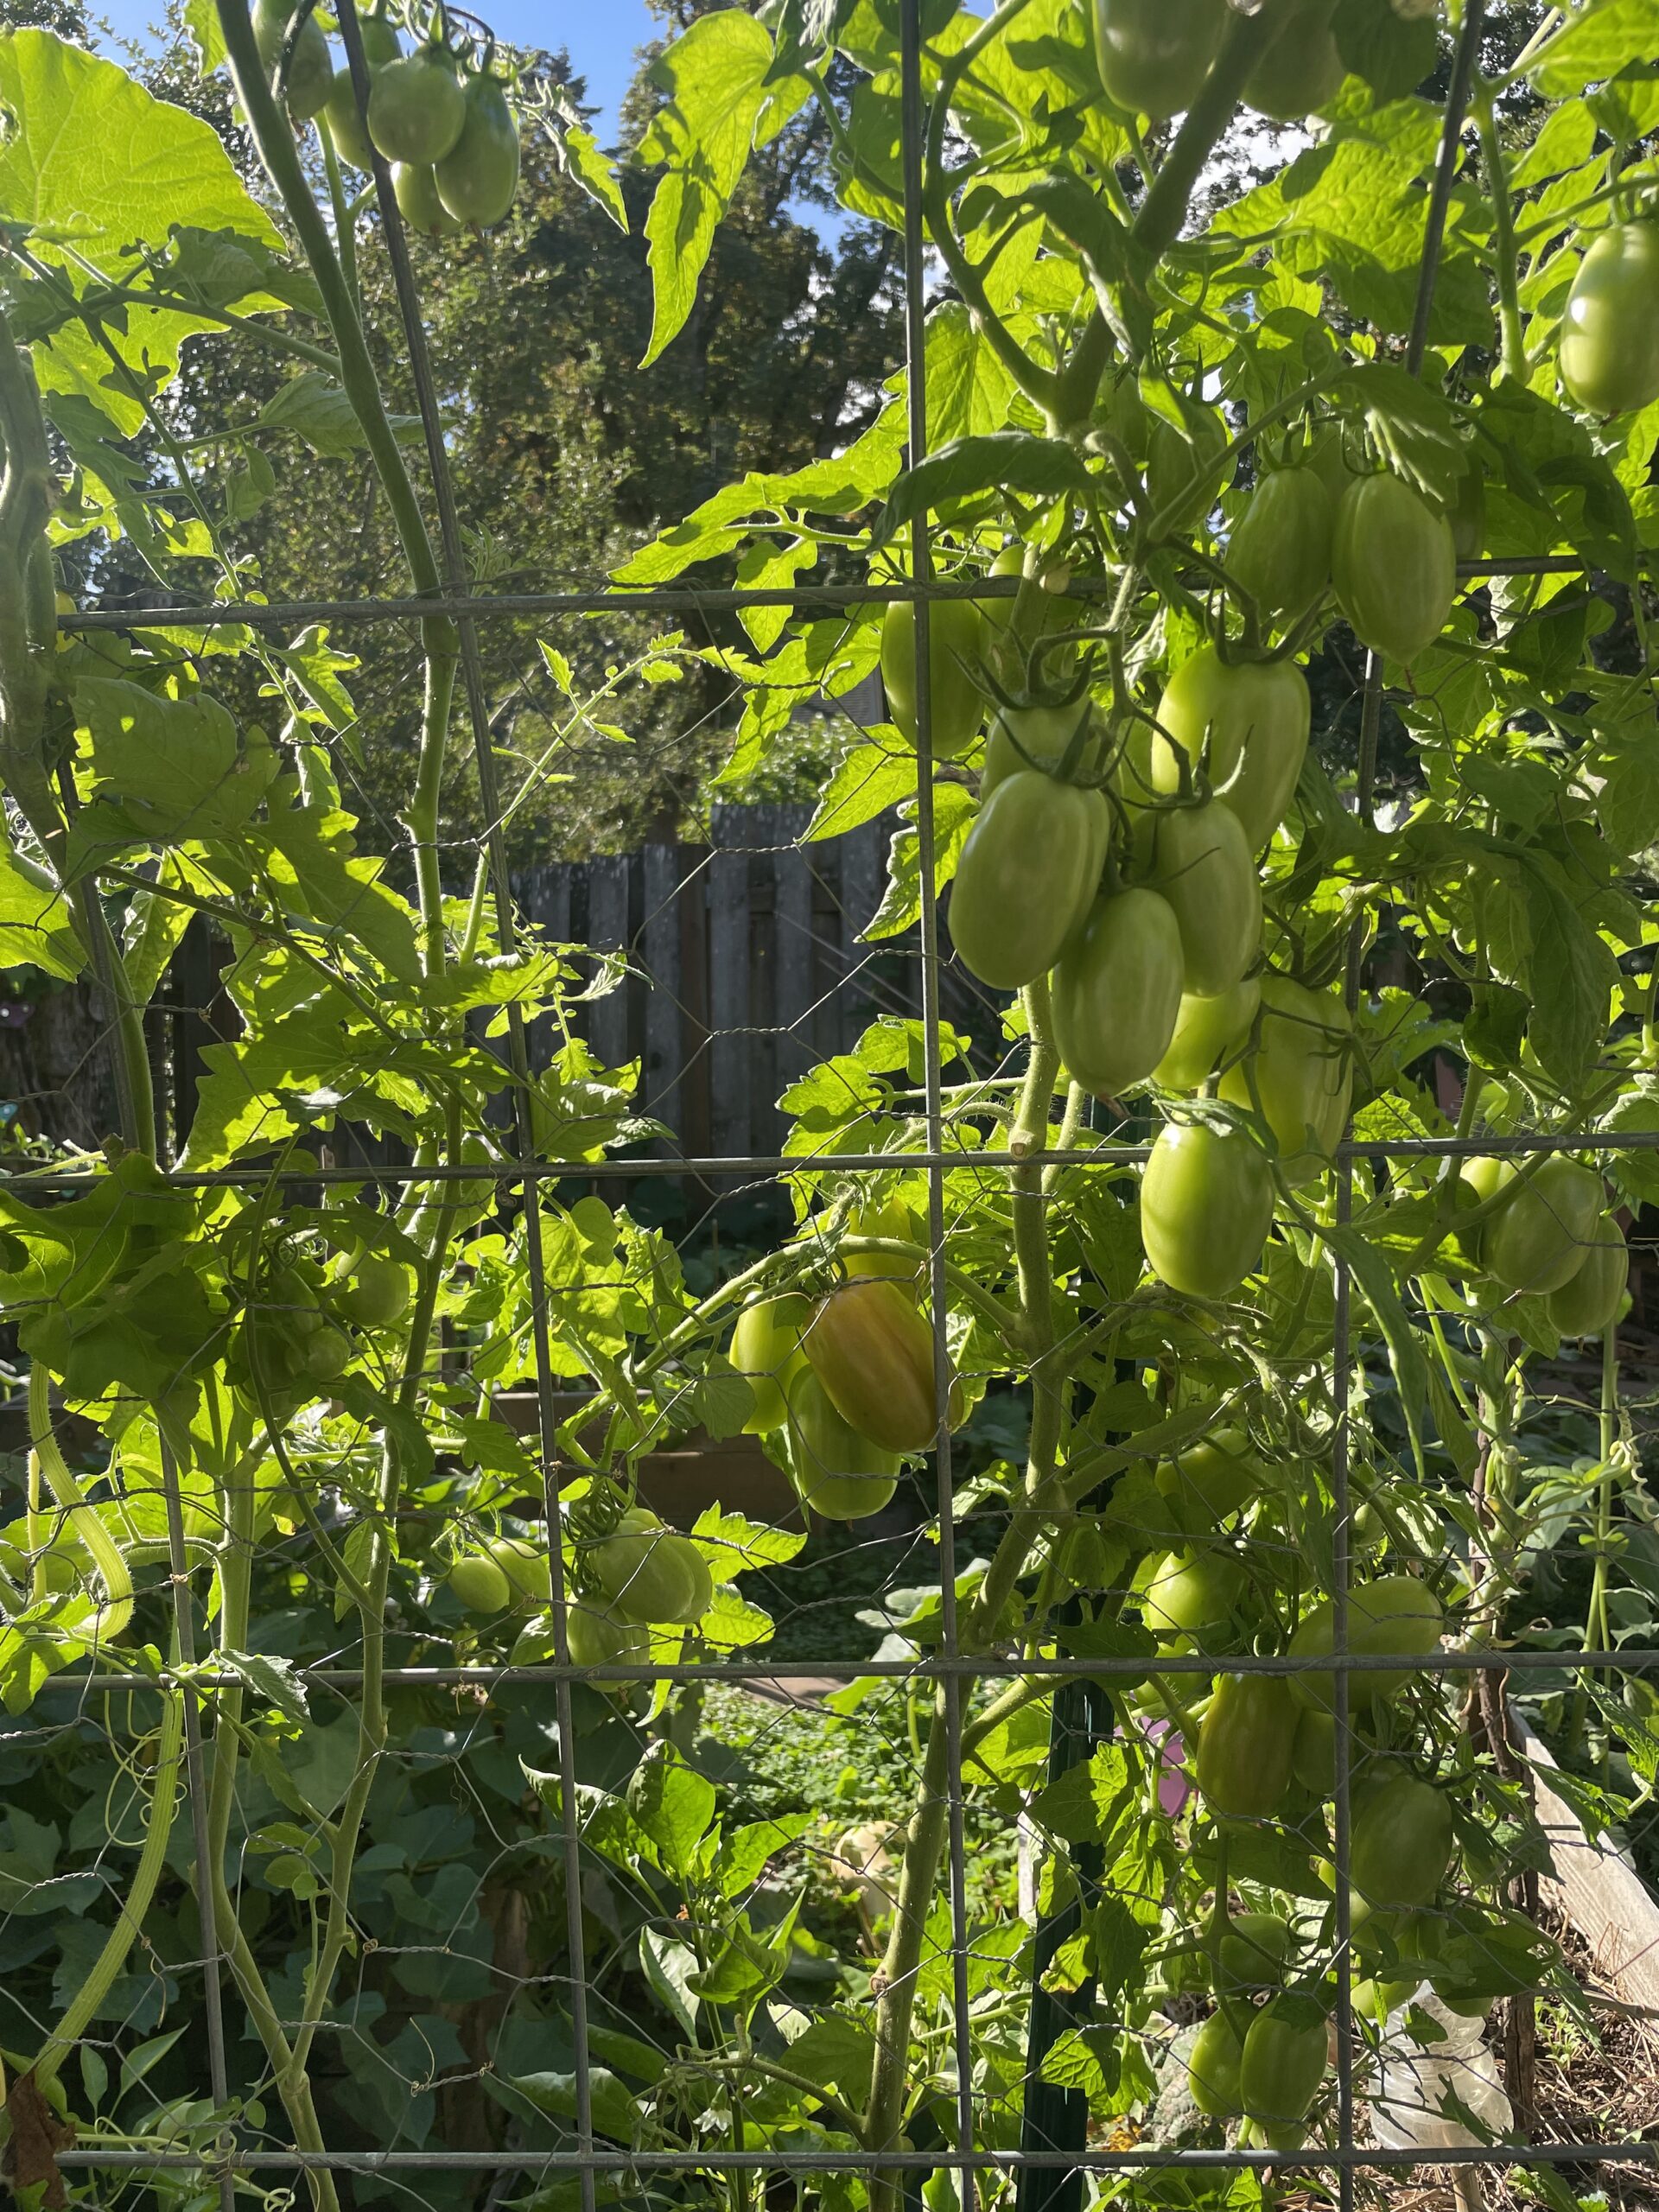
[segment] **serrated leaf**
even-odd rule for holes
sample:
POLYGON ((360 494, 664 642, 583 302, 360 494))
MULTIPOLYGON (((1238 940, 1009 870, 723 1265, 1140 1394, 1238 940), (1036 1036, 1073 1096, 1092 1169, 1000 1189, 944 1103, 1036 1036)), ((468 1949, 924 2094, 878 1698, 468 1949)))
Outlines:
POLYGON ((773 46, 764 27, 742 9, 723 9, 700 18, 651 65, 650 79, 666 96, 639 143, 636 158, 641 166, 666 163, 645 223, 654 302, 653 327, 641 365, 649 366, 683 327, 691 308, 715 232, 747 163, 757 122, 766 103, 773 46))
POLYGON ((1007 492, 1041 500, 1087 493, 1091 480, 1082 454, 1072 445, 1027 431, 1007 430, 957 439, 902 475, 884 505, 873 536, 874 544, 886 543, 908 522, 946 504, 990 492, 1007 492))

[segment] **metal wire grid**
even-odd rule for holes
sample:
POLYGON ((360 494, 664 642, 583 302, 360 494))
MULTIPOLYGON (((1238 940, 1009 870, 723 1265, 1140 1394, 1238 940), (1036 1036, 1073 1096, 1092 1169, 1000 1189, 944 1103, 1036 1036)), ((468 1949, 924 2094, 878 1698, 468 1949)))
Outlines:
MULTIPOLYGON (((978 2176, 1185 2168, 1196 2171, 1333 2171, 1345 2212, 1358 2170, 1440 2166, 1568 2165, 1642 2156, 1647 2146, 1622 2143, 1492 2144, 1426 2154, 1356 2142, 1350 1968, 1348 1694, 1350 1675, 1403 1663, 1347 1649, 1350 1504, 1347 1393, 1352 1360, 1349 1269, 1338 1254, 1332 1380, 1339 1414, 1332 1477, 1338 1543, 1332 1670, 1338 1686, 1336 1808, 1338 2141, 1293 2151, 1128 2146, 1006 2150, 976 2144, 961 1738, 963 1685, 1018 1674, 1065 1681, 1128 1673, 1135 1662, 1058 1656, 1030 1662, 963 1654, 955 1608, 956 1534, 944 1330, 937 1331, 942 1646, 937 1656, 823 1663, 826 1675, 932 1682, 947 1744, 947 1882, 953 1938, 952 2011, 957 2070, 956 2147, 920 2152, 628 2151, 595 2139, 581 1885, 582 1850, 570 1689, 573 1681, 766 1683, 775 1668, 725 1661, 577 1669, 569 1658, 558 1464, 546 1453, 546 1508, 553 1543, 553 1664, 389 1669, 385 1681, 422 1686, 543 1683, 554 1686, 566 1866, 568 1985, 575 2061, 575 2149, 559 2152, 404 2151, 310 2153, 224 2140, 212 2162, 188 2152, 92 2148, 58 2154, 63 2169, 213 2171, 227 2212, 237 2171, 379 2173, 508 2171, 576 2177, 584 2212, 592 2212, 598 2174, 750 2170, 786 2175, 950 2170, 970 2209, 978 2176)), ((497 823, 493 753, 475 628, 477 620, 518 615, 823 607, 1012 593, 1016 582, 934 580, 925 522, 912 525, 913 582, 753 591, 697 588, 485 595, 468 590, 456 510, 406 241, 388 172, 377 155, 374 182, 423 422, 442 556, 442 590, 405 598, 99 610, 70 618, 67 626, 87 630, 454 620, 486 820, 497 823)), ((918 1153, 616 1160, 582 1163, 582 1178, 721 1175, 770 1177, 821 1168, 926 1168, 933 1311, 946 1313, 944 1180, 950 1170, 1068 1164, 1100 1168, 1145 1159, 1146 1146, 1114 1144, 1034 1155, 946 1149, 939 1075, 938 952, 931 778, 919 773, 918 796, 927 1149, 918 1153)), ((922 222, 921 0, 899 0, 908 409, 912 462, 927 451, 924 349, 925 249, 922 222)), ((528 1067, 523 1020, 511 1008, 508 1052, 518 1113, 518 1159, 493 1171, 500 1184, 522 1184, 536 1328, 536 1376, 542 1436, 557 1430, 537 1189, 571 1166, 535 1155, 524 1112, 528 1067)), ((1480 1152, 1619 1151, 1659 1147, 1659 1135, 1522 1132, 1510 1138, 1376 1141, 1343 1146, 1338 1161, 1339 1219, 1350 1217, 1354 1161, 1452 1157, 1480 1152)), ((1408 359, 1419 368, 1484 10, 1468 0, 1456 49, 1408 359)), ((196 1635, 177 1467, 163 1461, 172 1586, 181 1659, 193 1669, 196 1635)), ((199 1861, 206 1863, 200 1700, 235 1679, 203 1667, 188 1676, 187 1778, 199 1861)), ((204 1964, 204 2014, 211 2090, 222 2106, 228 2082, 220 1986, 226 1932, 215 1926, 204 1964)), ((1659 1648, 1503 1652, 1509 1670, 1659 1666, 1659 1648)), ((304 1170, 307 1183, 476 1180, 480 1170, 359 1166, 304 1170)), ((1360 804, 1369 810, 1381 702, 1381 665, 1370 657, 1363 691, 1360 804)), ((47 1683, 42 1694, 155 1689, 149 1675, 105 1669, 47 1683)), ((488 855, 503 950, 512 950, 515 924, 500 830, 491 829, 488 855)), ((1567 556, 1462 563, 1465 575, 1580 572, 1584 563, 1567 556)), ((1408 1663, 1433 1677, 1490 1669, 1493 1653, 1446 1650, 1408 1663)), ((354 0, 340 0, 340 29, 359 101, 368 80, 354 0)), ((928 625, 916 626, 920 757, 928 760, 928 625)), ((1306 1660, 1228 1655, 1229 1671, 1284 1675, 1305 1671, 1306 1660)), ((302 1670, 308 1682, 346 1692, 363 1683, 361 1669, 321 1665, 302 1670)), ((181 1188, 273 1180, 268 1171, 177 1175, 181 1188)), ((1196 1653, 1160 1662, 1173 1675, 1209 1675, 1217 1662, 1196 1653)), ((31 1188, 72 1187, 83 1176, 47 1169, 13 1179, 31 1188)))

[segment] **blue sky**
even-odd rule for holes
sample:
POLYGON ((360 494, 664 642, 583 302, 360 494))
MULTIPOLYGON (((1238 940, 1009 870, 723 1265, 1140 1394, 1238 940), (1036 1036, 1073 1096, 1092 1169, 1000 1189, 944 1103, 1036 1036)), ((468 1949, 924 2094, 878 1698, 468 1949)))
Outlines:
MULTIPOLYGON (((594 126, 602 144, 610 141, 621 100, 635 68, 635 50, 660 32, 644 0, 599 0, 599 3, 555 8, 546 0, 479 0, 478 10, 502 37, 518 44, 569 48, 574 67, 587 78, 590 99, 601 109, 594 126)), ((93 12, 105 16, 118 35, 142 41, 150 21, 163 12, 159 0, 92 0, 93 12)))

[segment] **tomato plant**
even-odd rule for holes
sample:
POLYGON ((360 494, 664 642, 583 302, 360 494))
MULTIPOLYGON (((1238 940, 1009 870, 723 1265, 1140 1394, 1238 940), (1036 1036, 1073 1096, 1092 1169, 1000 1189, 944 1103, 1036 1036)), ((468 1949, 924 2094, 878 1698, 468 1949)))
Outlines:
MULTIPOLYGON (((1451 2004, 1529 2001, 1568 1968, 1516 1904, 1541 1838, 1489 1717, 1472 1731, 1441 1645, 1503 1650, 1584 1573, 1584 1661, 1532 1708, 1605 1819, 1627 1803, 1653 1698, 1618 1641, 1649 1517, 1618 1327, 1631 1278, 1624 1223, 1659 1195, 1649 868, 1659 836, 1648 582, 1658 364, 1644 28, 1615 8, 1442 28, 1392 11, 1112 1, 701 12, 653 62, 625 180, 543 66, 401 8, 362 23, 365 115, 326 16, 239 0, 189 11, 208 68, 227 70, 258 175, 115 64, 36 29, 0 34, 0 950, 55 988, 97 989, 115 1071, 96 1148, 29 1139, 0 1187, 1 1298, 28 1450, 7 1456, 0 1689, 16 1731, 0 1899, 73 1897, 66 1939, 7 1952, 6 2126, 126 2163, 303 2153, 304 2188, 337 2212, 340 2143, 440 2130, 435 2082, 500 2165, 590 2138, 651 2190, 897 2212, 916 2155, 938 2208, 967 2107, 977 2202, 1014 2202, 1007 2150, 1051 2091, 1086 2147, 1141 2140, 1185 2054, 1192 2139, 1319 2160, 1344 2126, 1329 2045, 1340 1961, 1362 1967, 1373 2018, 1423 1982, 1451 2004), (721 452, 703 505, 618 556, 619 620, 671 626, 586 697, 693 669, 732 685, 721 798, 768 795, 796 723, 830 734, 806 843, 889 817, 865 1031, 789 1083, 779 1229, 680 1249, 638 1071, 601 1063, 581 956, 443 833, 446 779, 474 777, 493 821, 556 771, 480 692, 467 654, 493 570, 444 476, 445 421, 409 436, 387 394, 430 389, 403 257, 385 251, 377 152, 411 228, 440 236, 504 220, 520 188, 520 126, 599 220, 640 223, 660 375, 732 372, 697 351, 699 283, 742 276, 747 156, 796 124, 831 147, 875 283, 907 248, 916 352, 794 471, 721 452), (401 661, 389 708, 353 628, 276 606, 238 531, 288 483, 389 518, 401 661), (801 1804, 762 1803, 725 1741, 732 1669, 772 1672, 789 1572, 822 1573, 858 1647, 836 1656, 801 1804), (187 1122, 157 1095, 152 1033, 199 925, 223 957, 223 1019, 187 1122), (163 2018, 210 1948, 230 2035, 219 2082, 163 2018), (1317 140, 1240 190, 1242 110, 1323 113, 1317 140), (776 1505, 686 1505, 685 1461, 771 1462, 776 1505), (896 1745, 905 1798, 855 1863, 850 1802, 896 1745), (408 766, 384 826, 352 798, 371 738, 408 766), (1007 1839, 1027 1837, 1041 1928, 1027 1928, 1007 1839), (883 961, 918 946, 925 988, 890 996, 883 961)), ((1101 2202, 1147 2203, 1147 2167, 1091 2149, 1101 2202)))

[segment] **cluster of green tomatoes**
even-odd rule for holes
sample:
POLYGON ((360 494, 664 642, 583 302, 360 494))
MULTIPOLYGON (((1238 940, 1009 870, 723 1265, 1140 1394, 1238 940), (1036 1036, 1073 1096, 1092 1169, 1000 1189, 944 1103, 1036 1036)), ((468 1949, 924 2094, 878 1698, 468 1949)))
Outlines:
POLYGON ((404 1317, 414 1294, 412 1270, 398 1258, 355 1244, 327 1259, 296 1243, 283 1250, 261 1269, 247 1289, 232 1333, 226 1363, 227 1379, 252 1403, 283 1419, 344 1375, 362 1351, 362 1334, 391 1327, 404 1317))
MULTIPOLYGON (((1132 1700, 1146 1721, 1178 1719, 1199 1799, 1221 1834, 1268 1822, 1316 1856, 1319 1878, 1335 1889, 1328 1811, 1337 1788, 1338 1694, 1334 1672, 1319 1664, 1335 1647, 1334 1606, 1319 1599, 1287 1631, 1279 1611, 1291 1529, 1283 1514, 1284 1484, 1295 1472, 1263 1461, 1241 1431, 1223 1429, 1158 1468, 1156 1482, 1185 1540, 1142 1560, 1132 1584, 1162 1656, 1254 1649, 1303 1663, 1295 1674, 1220 1670, 1204 1697, 1171 1716, 1167 1681, 1149 1681, 1132 1700)), ((1459 1852, 1451 1794, 1465 1776, 1440 1774, 1424 1715, 1444 1691, 1409 1665, 1357 1668, 1346 1677, 1351 1819, 1348 1872, 1356 2015, 1381 2025, 1427 1985, 1451 2008, 1483 2016, 1494 1999, 1531 1987, 1558 1962, 1554 1947, 1522 1918, 1471 1904, 1450 1880, 1459 1852)), ((1249 2139, 1296 2148, 1325 2077, 1333 2001, 1331 1910, 1238 1910, 1224 1887, 1205 1926, 1178 1931, 1160 1968, 1170 1988, 1209 1992, 1217 2007, 1193 2039, 1188 2063, 1190 2094, 1203 2113, 1246 2122, 1249 2139)), ((1441 1601, 1418 1574, 1391 1570, 1357 1585, 1348 1598, 1347 1650, 1361 1660, 1426 1658, 1439 1647, 1446 1624, 1441 1601)), ((1363 1554, 1383 1541, 1377 1514, 1368 1502, 1356 1518, 1355 1545, 1363 1554)), ((1483 1882, 1501 1871, 1495 1862, 1464 1870, 1483 1882)))
MULTIPOLYGON (((715 1595, 711 1569, 692 1539, 667 1527, 648 1507, 627 1504, 607 1486, 571 1522, 578 1539, 565 1619, 570 1659, 579 1667, 649 1662, 652 1628, 696 1625, 709 1611, 715 1595)), ((498 1534, 456 1554, 447 1573, 448 1586, 467 1611, 492 1616, 534 1607, 544 1610, 515 1649, 515 1660, 550 1650, 551 1565, 547 1548, 522 1535, 498 1534)))
MULTIPOLYGON (((936 1344, 933 1329, 918 1305, 913 1276, 905 1262, 879 1255, 843 1255, 846 1278, 818 1300, 796 1291, 750 1303, 739 1315, 729 1346, 730 1364, 750 1383, 754 1406, 744 1427, 764 1439, 804 1504, 827 1519, 855 1520, 879 1512, 894 1495, 903 1456, 931 1450, 938 1436, 936 1344)), ((917 1229, 897 1205, 852 1219, 855 1234, 913 1241, 917 1229)), ((949 1382, 949 1420, 954 1428, 966 1410, 959 1383, 949 1382)))
MULTIPOLYGON (((371 86, 365 112, 359 110, 350 73, 335 66, 324 30, 314 14, 307 18, 292 50, 285 85, 287 104, 296 120, 315 120, 340 161, 367 172, 377 152, 391 165, 398 208, 409 226, 429 237, 454 233, 469 226, 486 230, 505 219, 516 196, 519 171, 518 131, 502 81, 485 60, 474 68, 448 44, 440 19, 415 50, 405 54, 397 25, 378 10, 359 20, 371 86)), ((289 0, 256 0, 252 22, 262 65, 269 73, 278 68, 291 19, 289 0)))

